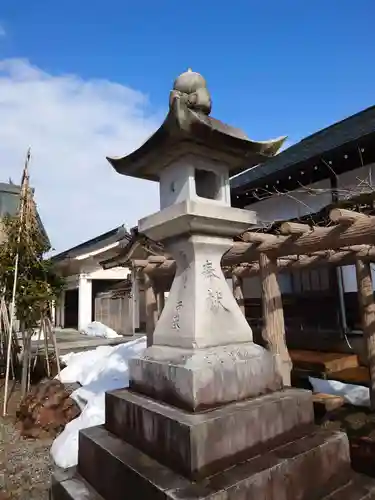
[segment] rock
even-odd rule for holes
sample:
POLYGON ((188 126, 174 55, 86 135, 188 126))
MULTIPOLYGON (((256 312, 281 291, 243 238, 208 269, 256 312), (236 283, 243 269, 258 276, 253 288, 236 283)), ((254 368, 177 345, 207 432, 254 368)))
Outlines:
MULTIPOLYGON (((54 353, 49 353, 48 357, 49 361, 50 373, 48 376, 47 367, 46 354, 40 351, 37 356, 35 365, 32 367, 31 374, 31 382, 34 386, 34 384, 38 384, 44 379, 50 375, 50 377, 54 377, 58 374, 57 363, 56 357, 54 353)), ((60 360, 60 367, 61 371, 65 366, 60 360)))
POLYGON ((21 401, 19 409, 17 413, 17 419, 20 424, 20 431, 22 436, 27 437, 38 438, 47 435, 54 437, 62 431, 67 423, 80 415, 80 409, 74 400, 70 398, 70 394, 62 383, 56 380, 45 379, 31 389, 30 393, 21 401))

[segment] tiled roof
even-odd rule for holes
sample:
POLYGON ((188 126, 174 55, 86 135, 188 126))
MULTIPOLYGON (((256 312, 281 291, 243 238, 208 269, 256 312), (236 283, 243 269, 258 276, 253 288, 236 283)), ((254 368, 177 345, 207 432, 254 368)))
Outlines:
POLYGON ((357 141, 362 138, 375 132, 375 105, 319 131, 309 136, 261 164, 231 179, 231 188, 237 188, 246 185, 246 186, 262 178, 283 170, 292 166, 300 164, 313 159, 353 141, 357 141))
POLYGON ((69 249, 65 251, 53 256, 51 260, 55 262, 61 261, 69 258, 73 258, 79 255, 83 252, 88 250, 93 251, 100 249, 104 245, 109 245, 118 241, 123 240, 130 239, 130 235, 123 226, 119 226, 105 233, 99 235, 95 237, 69 249))

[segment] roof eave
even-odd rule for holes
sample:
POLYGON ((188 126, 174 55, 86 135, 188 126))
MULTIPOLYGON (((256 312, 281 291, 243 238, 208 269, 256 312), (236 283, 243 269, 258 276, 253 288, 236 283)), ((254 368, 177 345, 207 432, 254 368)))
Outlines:
POLYGON ((179 99, 175 99, 165 120, 158 130, 138 149, 126 156, 119 158, 106 157, 108 161, 119 174, 155 181, 158 181, 161 168, 182 154, 190 152, 197 148, 208 150, 211 157, 212 153, 228 158, 230 166, 230 173, 234 175, 243 171, 245 165, 262 163, 277 153, 287 138, 281 137, 264 142, 249 140, 242 131, 229 126, 202 113, 188 109, 179 99))

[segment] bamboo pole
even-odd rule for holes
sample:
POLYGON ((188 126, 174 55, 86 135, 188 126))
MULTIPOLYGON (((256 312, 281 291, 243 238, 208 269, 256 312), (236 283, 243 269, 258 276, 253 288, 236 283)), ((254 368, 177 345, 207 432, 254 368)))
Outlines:
MULTIPOLYGON (((10 360, 11 354, 11 342, 13 331, 13 326, 15 311, 15 305, 19 260, 19 253, 17 250, 14 267, 14 274, 11 305, 10 318, 10 323, 8 345, 6 365, 6 370, 4 394, 3 412, 3 416, 5 416, 7 411, 7 406, 9 383, 10 360)), ((28 170, 31 154, 30 147, 27 152, 25 162, 22 179, 21 186, 20 215, 19 228, 17 240, 17 244, 19 247, 21 236, 24 214, 24 210, 25 198, 27 194, 27 190, 29 189, 29 179, 28 170)), ((23 344, 24 353, 25 355, 25 344, 23 344)))
POLYGON ((370 405, 372 410, 375 410, 375 309, 373 287, 371 271, 371 267, 369 263, 362 260, 358 259, 356 263, 356 269, 358 288, 359 307, 361 314, 363 333, 369 368, 370 378, 370 405))
POLYGON ((284 387, 291 385, 291 373, 292 365, 286 343, 284 317, 281 293, 277 278, 275 261, 270 259, 267 255, 261 254, 259 260, 262 283, 263 328, 262 333, 263 338, 267 345, 268 350, 272 353, 275 361, 276 367, 282 379, 284 387))
POLYGON ((23 349, 22 365, 21 386, 21 397, 24 397, 26 394, 28 383, 28 371, 30 351, 29 339, 30 337, 29 332, 22 326, 21 331, 22 329, 23 349))
POLYGON ((47 336, 51 339, 53 347, 55 352, 56 362, 57 368, 58 380, 61 381, 61 367, 60 362, 59 351, 56 336, 56 334, 52 326, 52 324, 49 318, 45 316, 44 321, 44 326, 46 333, 47 336))

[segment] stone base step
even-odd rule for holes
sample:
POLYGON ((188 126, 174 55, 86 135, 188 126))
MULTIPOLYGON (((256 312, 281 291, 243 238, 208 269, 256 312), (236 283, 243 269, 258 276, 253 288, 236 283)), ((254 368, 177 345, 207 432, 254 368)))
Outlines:
POLYGON ((180 409, 125 389, 106 393, 106 411, 105 427, 109 432, 137 448, 152 458, 193 481, 198 481, 246 460, 304 436, 314 431, 314 413, 311 392, 292 388, 243 401, 236 402, 209 411, 192 414, 180 409))
POLYGON ((375 480, 365 476, 359 475, 354 475, 352 479, 344 486, 335 491, 327 496, 326 496, 324 500, 375 500, 375 480))
MULTIPOLYGON (((95 492, 81 476, 75 470, 71 477, 59 483, 55 483, 52 494, 51 500, 105 500, 99 494, 95 492)), ((328 495, 322 500, 375 500, 375 480, 362 475, 355 475, 351 481, 328 495)))
POLYGON ((156 499, 202 500, 207 499, 213 500, 220 499, 225 495, 232 500, 248 498, 275 500, 285 500, 291 498, 298 500, 320 500, 347 482, 351 475, 348 443, 346 434, 328 431, 319 431, 258 456, 199 482, 193 482, 177 474, 132 446, 111 434, 102 426, 84 430, 80 432, 78 473, 106 500, 122 500, 130 493, 133 500, 156 499))
POLYGON ((52 482, 52 486, 50 500, 104 500, 103 497, 98 494, 77 472, 75 467, 69 469, 61 478, 61 473, 56 476, 52 482))

